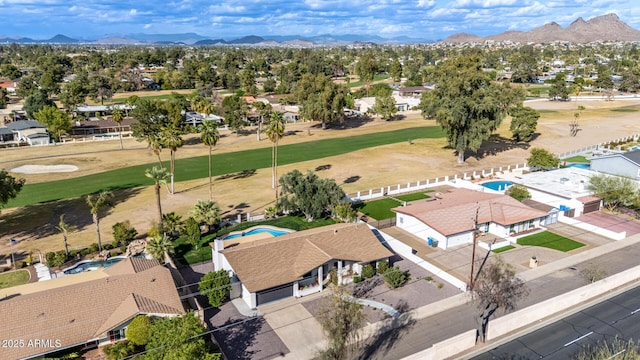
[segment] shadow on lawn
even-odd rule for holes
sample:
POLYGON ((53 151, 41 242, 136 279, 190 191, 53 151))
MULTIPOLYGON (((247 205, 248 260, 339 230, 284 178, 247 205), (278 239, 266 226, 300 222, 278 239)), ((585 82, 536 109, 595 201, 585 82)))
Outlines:
MULTIPOLYGON (((8 236, 21 240, 35 240, 53 235, 58 234, 57 226, 60 220, 60 215, 65 215, 65 222, 82 231, 85 227, 93 224, 92 216, 84 196, 79 198, 55 201, 25 206, 8 213, 0 215, 0 236, 8 236)), ((113 191, 114 195, 111 203, 115 206, 138 194, 142 188, 130 188, 125 190, 109 189, 104 189, 113 191)), ((101 218, 109 214, 113 211, 113 207, 101 211, 101 218)))
POLYGON ((465 158, 474 157, 479 160, 484 158, 488 156, 492 156, 504 152, 515 149, 528 149, 531 145, 528 143, 517 143, 510 139, 508 139, 498 135, 492 135, 489 139, 483 143, 479 150, 475 152, 469 151, 467 150, 465 153, 465 158))

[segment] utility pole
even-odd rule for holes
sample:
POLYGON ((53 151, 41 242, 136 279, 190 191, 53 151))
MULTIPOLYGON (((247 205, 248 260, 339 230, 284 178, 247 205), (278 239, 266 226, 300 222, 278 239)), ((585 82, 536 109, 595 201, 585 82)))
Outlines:
POLYGON ((475 255, 476 251, 477 237, 477 223, 478 221, 479 205, 476 210, 475 217, 471 220, 473 220, 473 242, 472 249, 471 268, 468 287, 469 291, 473 291, 474 283, 474 278, 473 280, 474 273, 475 255))

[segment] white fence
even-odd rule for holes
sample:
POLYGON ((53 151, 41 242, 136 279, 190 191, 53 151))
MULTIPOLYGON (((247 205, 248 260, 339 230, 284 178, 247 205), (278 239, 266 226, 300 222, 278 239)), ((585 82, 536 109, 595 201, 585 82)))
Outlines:
POLYGON ((601 143, 594 145, 571 151, 557 154, 558 159, 563 159, 568 158, 574 156, 581 155, 598 150, 602 150, 606 149, 611 150, 609 145, 615 143, 624 143, 634 141, 638 141, 640 134, 635 134, 601 143))
POLYGON ((399 184, 361 191, 351 193, 347 195, 348 199, 352 201, 362 201, 380 198, 390 195, 394 195, 413 192, 443 185, 449 185, 459 179, 464 180, 470 180, 484 178, 490 178, 501 173, 509 172, 517 170, 522 171, 527 168, 527 163, 510 166, 494 168, 487 170, 475 171, 458 175, 440 177, 423 181, 409 182, 405 184, 399 184))
POLYGON ((595 233, 602 236, 615 240, 622 240, 626 238, 626 231, 620 232, 619 233, 596 226, 576 219, 565 216, 560 216, 558 222, 565 223, 584 230, 595 233))

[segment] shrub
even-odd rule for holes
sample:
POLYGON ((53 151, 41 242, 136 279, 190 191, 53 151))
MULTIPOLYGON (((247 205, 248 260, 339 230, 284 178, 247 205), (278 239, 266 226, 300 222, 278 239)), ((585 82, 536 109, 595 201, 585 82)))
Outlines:
POLYGON ((362 269, 361 274, 362 278, 366 279, 371 278, 375 275, 375 272, 372 265, 368 264, 362 267, 362 269))
POLYGON ((93 253, 98 251, 99 249, 99 245, 96 243, 94 243, 90 245, 88 249, 88 253, 93 253))
POLYGON ((397 265, 388 269, 384 274, 385 281, 393 288, 397 288, 402 286, 406 284, 410 279, 408 271, 402 271, 397 265))
POLYGON ((438 283, 437 287, 439 288, 437 289, 442 289, 444 285, 443 283, 438 283))
POLYGON ((126 338, 134 345, 141 346, 146 345, 149 339, 149 329, 151 325, 151 320, 148 316, 144 315, 137 315, 131 322, 126 329, 126 338))
POLYGON ((164 234, 163 233, 160 228, 159 225, 154 223, 151 227, 147 234, 147 236, 153 238, 160 237, 164 234))
POLYGON ((66 252, 63 250, 56 252, 50 252, 46 253, 45 258, 47 262, 47 264, 51 267, 55 267, 63 265, 67 260, 66 252))
POLYGON ((138 233, 136 229, 132 226, 128 220, 124 222, 118 222, 112 226, 114 241, 114 247, 122 245, 127 245, 136 237, 138 233))
POLYGON ((114 360, 121 359, 128 356, 133 353, 135 349, 133 344, 128 341, 122 341, 103 347, 103 351, 105 354, 108 360, 114 360))
POLYGON ((389 266, 389 262, 387 261, 379 261, 377 265, 377 273, 379 274, 383 274, 388 270, 389 266))
POLYGON ((108 244, 104 244, 103 249, 106 250, 110 250, 114 248, 114 245, 112 244, 106 243, 108 244))
POLYGON ((430 276, 426 276, 428 277, 425 277, 425 280, 428 282, 432 282, 433 280, 434 279, 430 276))
POLYGON ((362 277, 356 275, 356 276, 353 277, 353 281, 355 284, 359 283, 363 281, 362 277))
POLYGON ((228 297, 231 286, 230 285, 230 277, 226 270, 222 269, 214 272, 210 272, 203 276, 198 286, 201 293, 206 296, 211 306, 219 308, 228 297))

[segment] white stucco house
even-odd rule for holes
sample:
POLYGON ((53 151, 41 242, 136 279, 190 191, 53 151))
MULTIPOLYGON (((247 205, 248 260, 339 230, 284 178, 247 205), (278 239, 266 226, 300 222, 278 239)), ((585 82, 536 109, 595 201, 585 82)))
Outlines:
POLYGON ((622 176, 636 180, 640 180, 640 150, 636 150, 623 153, 619 153, 592 158, 590 164, 590 168, 595 171, 601 172, 613 175, 622 176))
POLYGON ((20 142, 25 142, 31 145, 44 145, 49 144, 50 140, 49 134, 45 126, 37 121, 33 120, 17 120, 19 121, 11 122, 5 126, 14 133, 16 139, 20 142))
POLYGON ((392 209, 396 214, 396 226, 407 231, 424 240, 430 245, 444 249, 473 242, 474 230, 484 233, 488 233, 503 237, 538 228, 544 223, 547 213, 530 207, 506 195, 483 192, 460 188, 456 188, 442 194, 438 194, 432 199, 412 203, 408 205, 392 209))
POLYGON ((376 267, 378 262, 387 260, 394 254, 383 246, 376 236, 366 224, 338 224, 266 238, 262 236, 256 238, 252 235, 228 240, 216 239, 212 244, 212 259, 216 271, 223 269, 228 271, 232 278, 232 297, 241 297, 251 309, 268 302, 293 297, 299 297, 320 292, 330 279, 332 270, 340 283, 347 283, 352 280, 352 276, 360 274, 363 266, 369 264, 376 267))

